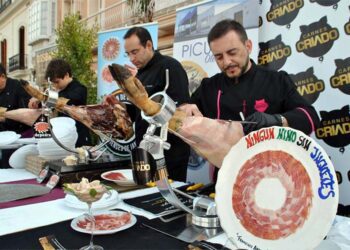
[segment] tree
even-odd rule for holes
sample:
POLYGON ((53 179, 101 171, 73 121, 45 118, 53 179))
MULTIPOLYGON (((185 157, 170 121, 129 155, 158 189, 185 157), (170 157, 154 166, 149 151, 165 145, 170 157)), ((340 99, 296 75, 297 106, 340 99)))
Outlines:
POLYGON ((91 66, 93 62, 93 54, 92 50, 97 46, 97 36, 98 26, 94 25, 92 28, 88 28, 86 24, 80 20, 80 13, 74 13, 66 16, 63 21, 56 30, 57 39, 56 37, 57 50, 52 53, 52 58, 61 58, 67 61, 71 65, 73 77, 77 78, 80 82, 86 86, 88 90, 88 103, 91 104, 96 103, 97 97, 97 78, 95 73, 91 66))
POLYGON ((132 10, 135 17, 140 17, 140 20, 142 23, 147 22, 152 22, 153 20, 154 11, 155 7, 155 0, 127 0, 127 4, 129 5, 132 10))

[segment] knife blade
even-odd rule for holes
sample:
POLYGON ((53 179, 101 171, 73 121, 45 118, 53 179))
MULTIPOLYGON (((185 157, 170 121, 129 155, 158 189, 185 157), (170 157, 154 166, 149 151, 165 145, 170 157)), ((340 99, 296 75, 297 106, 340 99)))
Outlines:
POLYGON ((31 197, 40 196, 44 195, 50 192, 51 190, 49 187, 37 185, 29 184, 0 184, 0 202, 8 202, 31 197))

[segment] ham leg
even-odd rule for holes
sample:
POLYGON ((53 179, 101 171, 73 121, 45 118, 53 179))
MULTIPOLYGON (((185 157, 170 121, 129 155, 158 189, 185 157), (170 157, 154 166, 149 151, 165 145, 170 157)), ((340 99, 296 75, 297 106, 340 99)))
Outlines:
MULTIPOLYGON (((129 139, 133 134, 132 121, 127 113, 125 105, 116 99, 113 100, 109 99, 106 104, 74 106, 67 105, 68 99, 59 97, 55 107, 59 111, 65 113, 74 119, 82 123, 97 134, 102 134, 110 136, 115 139, 129 139)), ((24 88, 31 96, 36 98, 41 101, 46 101, 47 97, 45 94, 31 86, 27 81, 21 81, 21 83, 24 88)))
MULTIPOLYGON (((217 120, 196 116, 186 116, 186 112, 177 109, 169 122, 169 131, 181 138, 193 148, 199 154, 215 166, 220 167, 225 156, 228 152, 244 135, 242 126, 240 122, 232 122, 217 120)), ((109 68, 113 77, 131 102, 132 102, 146 114, 151 116, 159 112, 160 108, 159 104, 148 98, 148 95, 142 84, 137 78, 133 77, 125 67, 117 64, 112 64, 109 68)))

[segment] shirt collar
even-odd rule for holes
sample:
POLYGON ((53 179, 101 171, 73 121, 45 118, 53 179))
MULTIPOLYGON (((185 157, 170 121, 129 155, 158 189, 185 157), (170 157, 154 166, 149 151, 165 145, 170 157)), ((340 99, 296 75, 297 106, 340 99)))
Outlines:
POLYGON ((145 65, 146 66, 140 69, 139 70, 140 73, 146 70, 154 65, 159 59, 161 55, 158 51, 154 51, 154 54, 150 61, 145 65))

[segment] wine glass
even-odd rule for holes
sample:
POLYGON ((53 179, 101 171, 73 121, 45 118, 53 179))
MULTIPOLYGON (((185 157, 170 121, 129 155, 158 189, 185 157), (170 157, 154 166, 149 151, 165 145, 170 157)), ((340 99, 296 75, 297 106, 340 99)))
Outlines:
POLYGON ((94 245, 93 240, 94 233, 95 227, 95 219, 93 215, 92 208, 92 203, 100 200, 105 193, 110 193, 107 187, 103 185, 98 181, 94 181, 89 183, 87 179, 83 178, 82 179, 81 183, 77 183, 63 184, 65 192, 69 193, 77 197, 81 201, 87 203, 88 207, 88 214, 84 214, 91 223, 90 232, 91 235, 89 244, 79 249, 82 250, 103 250, 103 247, 98 245, 94 245))

